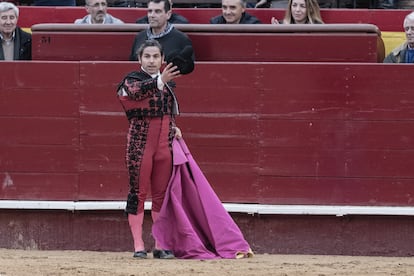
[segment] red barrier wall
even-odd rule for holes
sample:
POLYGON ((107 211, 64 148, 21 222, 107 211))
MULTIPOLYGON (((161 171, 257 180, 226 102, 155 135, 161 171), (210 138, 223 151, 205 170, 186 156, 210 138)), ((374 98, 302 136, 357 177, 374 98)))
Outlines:
MULTIPOLYGON (((176 27, 185 32, 193 42, 196 61, 248 61, 252 62, 279 61, 348 62, 382 62, 384 55, 384 46, 377 27, 369 24, 345 24, 311 25, 300 26, 296 25, 261 25, 245 26, 241 25, 231 26, 225 25, 218 26, 194 24, 184 24, 176 27)), ((144 29, 146 25, 129 24, 125 25, 88 25, 78 26, 71 24, 39 24, 32 27, 32 56, 34 60, 91 60, 124 61, 128 60, 136 33, 144 29)))
MULTIPOLYGON (((336 64, 284 63, 197 63, 194 73, 177 80, 177 91, 182 110, 178 123, 191 150, 222 201, 232 202, 282 204, 361 205, 383 205, 412 206, 414 191, 413 155, 414 127, 412 119, 414 96, 412 92, 414 67, 400 65, 340 63, 336 64)), ((3 71, 1 76, 0 113, 0 173, 3 183, 0 193, 0 199, 71 200, 124 200, 127 189, 126 171, 123 160, 127 122, 115 96, 116 83, 129 71, 137 67, 135 63, 123 62, 2 62, 3 71)))
MULTIPOLYGON (((321 14, 325 23, 364 23, 377 25, 383 31, 403 31, 402 24, 404 18, 411 10, 385 10, 363 9, 322 9, 321 14)), ((19 26, 28 28, 35 24, 44 23, 73 23, 75 19, 80 18, 86 15, 86 10, 82 7, 42 7, 20 6, 19 26)), ((192 24, 208 24, 210 18, 221 13, 221 9, 189 8, 182 8, 178 9, 174 9, 174 11, 186 17, 192 24)), ((140 8, 108 8, 109 13, 121 19, 127 23, 135 23, 136 19, 146 15, 146 9, 140 8)), ((248 9, 248 12, 258 17, 264 23, 268 24, 273 16, 281 20, 284 15, 284 9, 248 9)))

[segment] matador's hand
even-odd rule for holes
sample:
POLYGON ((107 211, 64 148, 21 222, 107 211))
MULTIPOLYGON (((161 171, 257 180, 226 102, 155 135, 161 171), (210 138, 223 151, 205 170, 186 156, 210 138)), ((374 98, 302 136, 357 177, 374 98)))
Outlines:
POLYGON ((169 63, 164 69, 162 73, 161 74, 161 79, 163 83, 167 83, 172 80, 180 76, 181 76, 180 72, 177 67, 171 63, 169 63))
POLYGON ((174 136, 176 139, 180 139, 182 138, 182 134, 181 130, 177 127, 174 127, 172 128, 174 132, 174 136))

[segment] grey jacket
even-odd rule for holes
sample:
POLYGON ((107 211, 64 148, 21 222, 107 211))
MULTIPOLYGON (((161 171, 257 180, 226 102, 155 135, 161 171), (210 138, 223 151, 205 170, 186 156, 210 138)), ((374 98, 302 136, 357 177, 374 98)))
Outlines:
POLYGON ((405 63, 405 59, 407 50, 408 47, 407 42, 405 42, 399 46, 392 51, 384 60, 383 63, 405 63))
MULTIPOLYGON (((108 13, 105 15, 104 24, 124 24, 124 22, 123 21, 119 19, 114 17, 108 13)), ((86 16, 80 19, 76 19, 74 23, 75 24, 91 24, 91 17, 90 15, 86 15, 86 16)))

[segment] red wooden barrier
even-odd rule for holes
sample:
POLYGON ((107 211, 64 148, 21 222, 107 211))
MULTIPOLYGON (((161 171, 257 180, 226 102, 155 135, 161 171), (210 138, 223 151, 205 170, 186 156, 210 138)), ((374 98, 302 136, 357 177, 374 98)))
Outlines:
MULTIPOLYGON (((361 205, 382 205, 413 206, 414 185, 413 160, 414 137, 412 115, 414 96, 412 92, 414 67, 400 65, 343 63, 333 64, 304 63, 198 63, 193 73, 178 80, 177 92, 183 113, 177 121, 191 150, 222 201, 231 202, 282 204, 361 205)), ((0 125, 0 174, 3 178, 0 199, 71 200, 124 200, 127 189, 127 178, 123 160, 127 122, 115 96, 115 86, 124 74, 138 66, 130 62, 2 62, 3 70, 0 85, 0 125)))
MULTIPOLYGON (((381 31, 403 31, 402 24, 404 18, 411 10, 385 10, 363 9, 322 9, 321 14, 325 23, 331 24, 346 23, 350 24, 357 23, 373 24, 379 27, 381 31)), ((21 6, 20 10, 19 25, 28 28, 35 24, 44 23, 73 23, 75 19, 80 18, 86 15, 86 10, 82 7, 43 7, 21 6)), ((210 18, 221 13, 221 9, 191 8, 178 8, 173 11, 184 16, 193 24, 208 24, 210 18)), ((109 8, 108 12, 128 23, 135 23, 136 19, 146 15, 146 9, 140 8, 109 8)), ((248 12, 258 17, 264 23, 268 24, 273 16, 281 20, 284 15, 284 10, 280 9, 248 9, 248 12)))
MULTIPOLYGON (((384 55, 384 46, 377 26, 364 24, 351 24, 309 25, 302 26, 294 25, 257 25, 243 26, 187 24, 189 25, 176 25, 179 29, 187 33, 193 43, 197 61, 248 61, 252 62, 277 61, 304 61, 327 62, 382 62, 384 55)), ((44 24, 32 26, 32 36, 33 40, 32 55, 34 60, 128 60, 134 38, 137 32, 144 29, 146 25, 129 24, 123 25, 102 25, 44 24)))
POLYGON ((0 124, 1 128, 0 143, 0 163, 2 179, 12 179, 4 182, 0 194, 0 198, 45 199, 70 199, 77 198, 77 193, 79 178, 78 174, 79 138, 79 63, 59 63, 59 65, 49 63, 27 62, 2 62, 3 69, 1 74, 0 113, 0 124))

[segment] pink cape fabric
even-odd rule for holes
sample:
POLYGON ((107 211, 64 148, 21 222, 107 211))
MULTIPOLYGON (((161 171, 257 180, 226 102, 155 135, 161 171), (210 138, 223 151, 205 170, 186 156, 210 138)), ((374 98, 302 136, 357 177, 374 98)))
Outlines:
POLYGON ((250 250, 250 246, 245 240, 240 230, 226 210, 191 155, 183 139, 173 141, 173 154, 174 164, 172 176, 169 183, 164 201, 158 219, 154 224, 152 230, 154 237, 162 248, 172 250, 177 258, 194 259, 209 259, 224 258, 235 259, 238 253, 247 254, 250 250))

